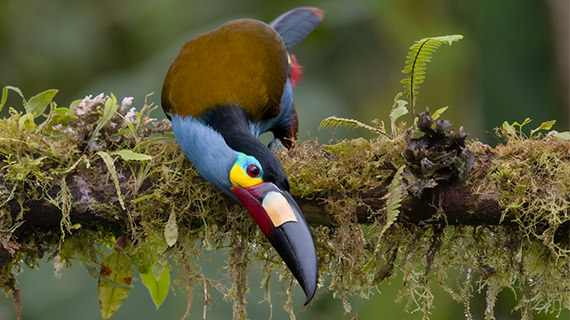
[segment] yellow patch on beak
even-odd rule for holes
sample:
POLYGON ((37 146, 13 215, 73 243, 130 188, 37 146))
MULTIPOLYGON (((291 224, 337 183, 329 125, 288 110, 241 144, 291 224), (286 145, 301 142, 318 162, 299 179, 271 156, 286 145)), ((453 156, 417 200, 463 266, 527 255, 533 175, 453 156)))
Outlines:
POLYGON ((291 207, 283 195, 274 191, 270 191, 263 199, 262 205, 265 210, 270 218, 274 226, 277 227, 287 222, 297 222, 296 217, 291 207))
POLYGON ((238 186, 243 188, 247 188, 258 184, 263 182, 262 178, 253 178, 246 174, 239 164, 235 164, 232 168, 230 172, 230 180, 234 186, 238 186))

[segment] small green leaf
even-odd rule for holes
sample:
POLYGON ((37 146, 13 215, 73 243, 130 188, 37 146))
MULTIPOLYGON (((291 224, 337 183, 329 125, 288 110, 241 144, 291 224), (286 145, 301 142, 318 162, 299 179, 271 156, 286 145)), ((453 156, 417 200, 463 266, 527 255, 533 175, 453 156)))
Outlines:
MULTIPOLYGON (((67 108, 55 108, 54 112, 51 115, 50 113, 51 121, 49 121, 49 127, 51 131, 55 125, 61 124, 63 127, 67 127, 71 121, 75 121, 79 118, 75 115, 69 113, 69 109, 67 108)), ((50 120, 49 116, 46 121, 50 120)))
POLYGON ((68 114, 69 110, 68 108, 62 107, 58 107, 60 108, 55 108, 54 111, 55 114, 63 116, 68 114))
POLYGON ((115 186, 118 198, 119 201, 123 210, 127 210, 126 209, 121 192, 120 188, 118 175, 115 167, 113 158, 107 153, 103 151, 98 151, 97 153, 102 159, 107 167, 112 178, 115 186))
POLYGON ((19 88, 11 86, 7 85, 9 86, 5 86, 2 91, 2 96, 0 100, 0 111, 1 111, 7 100, 8 92, 8 90, 11 90, 19 94, 22 99, 24 103, 25 106, 26 102, 26 101, 22 92, 19 88))
POLYGON ((55 89, 52 89, 41 92, 29 99, 25 105, 26 113, 32 114, 36 117, 42 114, 45 110, 54 97, 59 91, 55 89))
POLYGON ((532 120, 528 117, 526 118, 525 119, 521 125, 521 127, 531 122, 532 120))
POLYGON ((31 131, 37 128, 37 127, 34 121, 34 117, 33 114, 29 113, 30 114, 25 114, 20 117, 19 120, 19 126, 20 130, 31 131))
POLYGON ((99 123, 96 127, 89 141, 89 145, 90 144, 96 139, 98 135, 100 130, 109 122, 114 115, 118 108, 116 97, 111 93, 111 98, 107 99, 105 102, 104 111, 103 109, 103 114, 99 123))
POLYGON ((532 121, 531 119, 527 117, 527 119, 526 117, 522 124, 519 124, 519 123, 515 121, 513 124, 513 126, 518 126, 520 131, 521 130, 523 129, 521 128, 532 121))
POLYGON ((552 120, 550 121, 542 122, 540 126, 535 129, 531 130, 531 132, 530 136, 532 137, 532 135, 540 130, 550 130, 552 127, 556 122, 556 120, 552 120))
POLYGON ((100 270, 98 285, 98 297, 102 318, 106 320, 114 314, 122 304, 128 295, 130 291, 133 272, 132 264, 129 258, 123 253, 119 251, 115 251, 103 259, 100 270))
POLYGON ((404 115, 408 113, 407 106, 406 108, 407 101, 403 100, 397 100, 395 103, 396 106, 392 111, 389 116, 392 121, 394 122, 399 118, 404 115))
POLYGON ((131 150, 126 149, 122 149, 122 150, 115 151, 110 153, 112 155, 116 155, 120 156, 123 160, 128 161, 143 161, 152 159, 152 156, 146 154, 138 153, 135 152, 131 150))
POLYGON ((6 87, 4 87, 2 91, 2 95, 0 99, 0 111, 1 111, 7 100, 8 92, 8 88, 6 87))
POLYGON ((161 276, 157 279, 153 272, 140 273, 142 282, 147 288, 155 305, 157 310, 165 300, 168 294, 170 286, 170 272, 168 262, 162 272, 161 276))
POLYGON ((408 102, 404 100, 399 99, 403 94, 404 93, 400 92, 395 96, 394 101, 394 103, 392 109, 392 111, 389 116, 390 118, 391 129, 392 135, 395 135, 396 131, 396 120, 409 112, 406 106, 408 102))
POLYGON ((136 203, 149 199, 151 199, 155 196, 152 194, 148 195, 142 196, 136 199, 131 200, 131 202, 136 203))
POLYGON ((154 144, 175 143, 176 140, 174 136, 170 136, 166 135, 165 136, 153 137, 155 138, 148 139, 138 144, 137 147, 142 150, 146 149, 149 146, 154 144))
POLYGON ((164 234, 166 242, 167 243, 169 247, 171 247, 177 242, 178 234, 178 229, 176 219, 176 215, 174 211, 172 211, 170 215, 169 219, 166 225, 165 226, 164 234))
POLYGON ((509 134, 514 135, 516 131, 515 130, 514 126, 509 124, 507 121, 504 121, 502 125, 503 130, 504 130, 509 134))
POLYGON ((133 131, 130 127, 133 125, 129 125, 129 127, 122 129, 115 133, 111 136, 112 138, 126 135, 127 134, 133 132, 133 131))
POLYGON ((437 120, 448 108, 448 106, 440 108, 439 109, 435 111, 432 115, 432 119, 435 120, 437 120))
POLYGON ((76 106, 80 104, 83 100, 84 99, 79 99, 72 101, 69 107, 69 111, 67 111, 71 114, 74 114, 74 110, 76 106))
POLYGON ((553 131, 550 133, 555 137, 562 140, 570 140, 570 131, 561 132, 553 131))

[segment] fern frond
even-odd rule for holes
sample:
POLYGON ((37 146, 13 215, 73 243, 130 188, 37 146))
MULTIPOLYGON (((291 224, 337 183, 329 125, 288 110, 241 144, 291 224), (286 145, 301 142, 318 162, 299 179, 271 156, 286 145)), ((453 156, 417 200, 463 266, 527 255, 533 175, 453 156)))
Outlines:
POLYGON ((404 92, 408 95, 409 99, 410 111, 414 118, 414 106, 416 97, 418 94, 420 86, 424 81, 426 77, 426 73, 427 65, 431 60, 433 54, 442 44, 446 43, 450 45, 454 42, 462 39, 463 35, 447 35, 449 36, 429 37, 416 41, 411 47, 405 62, 405 66, 401 73, 408 74, 410 75, 401 81, 404 86, 404 92))
POLYGON ((402 173, 406 165, 402 165, 397 171, 394 176, 388 188, 389 194, 388 198, 386 202, 386 223, 383 227, 378 236, 381 237, 397 219, 399 215, 401 203, 403 198, 404 188, 402 177, 402 173))
POLYGON ((321 130, 328 127, 334 129, 338 127, 344 127, 348 129, 363 128, 373 132, 387 136, 390 136, 385 132, 378 128, 373 127, 363 123, 357 120, 343 118, 332 116, 321 121, 318 129, 321 130))
POLYGON ((397 219, 400 213, 400 207, 403 199, 404 187, 402 177, 403 170, 405 169, 405 165, 402 165, 395 174, 388 188, 389 195, 386 204, 386 222, 379 234, 372 258, 368 261, 362 269, 363 272, 367 272, 376 262, 378 254, 380 251, 382 241, 381 240, 382 236, 397 219))

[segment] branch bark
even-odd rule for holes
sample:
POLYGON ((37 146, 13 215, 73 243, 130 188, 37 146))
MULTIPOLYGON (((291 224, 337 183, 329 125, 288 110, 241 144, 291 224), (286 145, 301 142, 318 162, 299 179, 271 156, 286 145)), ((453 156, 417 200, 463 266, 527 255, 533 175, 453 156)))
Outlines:
MULTIPOLYGON (((481 186, 484 182, 478 177, 468 183, 457 179, 439 185, 427 191, 420 197, 408 197, 402 204, 400 219, 412 223, 429 223, 438 212, 445 212, 446 222, 452 225, 496 225, 500 223, 503 208, 499 202, 499 191, 491 185, 483 193, 473 192, 473 186, 481 186)), ((75 202, 69 213, 72 223, 87 226, 95 226, 101 223, 118 230, 125 229, 121 222, 102 215, 90 208, 90 204, 105 203, 120 207, 116 190, 102 168, 103 175, 95 181, 108 181, 104 183, 91 184, 86 181, 94 181, 92 176, 88 176, 83 172, 77 172, 77 175, 67 178, 66 184, 75 202)), ((21 204, 15 198, 8 201, 6 205, 13 219, 17 219, 22 209, 26 211, 24 223, 15 235, 25 234, 33 230, 48 231, 59 229, 62 215, 61 209, 48 199, 27 200, 21 204)), ((362 201, 356 212, 359 223, 371 223, 371 212, 380 212, 384 209, 388 193, 387 184, 370 190, 354 190, 350 196, 358 198, 362 201)), ((302 210, 309 224, 335 226, 334 215, 326 203, 327 195, 323 194, 318 197, 294 197, 302 210)), ((124 194, 130 194, 129 178, 131 174, 127 167, 121 169, 117 168, 121 189, 124 194)), ((62 188, 53 184, 47 192, 55 198, 62 188)), ((0 169, 0 184, 9 189, 14 185, 4 179, 4 174, 0 169)), ((485 167, 491 160, 483 154, 475 159, 485 167)), ((140 190, 141 194, 147 193, 153 184, 152 180, 146 182, 146 187, 140 190)), ((237 206, 229 196, 224 195, 225 200, 229 206, 237 206)), ((133 200, 132 197, 126 196, 125 201, 133 200)))

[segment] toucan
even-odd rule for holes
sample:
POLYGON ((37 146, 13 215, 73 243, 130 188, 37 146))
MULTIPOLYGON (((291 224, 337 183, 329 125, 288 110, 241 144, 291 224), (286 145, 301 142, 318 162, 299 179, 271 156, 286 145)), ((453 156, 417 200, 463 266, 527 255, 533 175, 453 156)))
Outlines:
POLYGON ((170 119, 175 136, 183 151, 201 175, 244 206, 298 281, 306 296, 305 306, 311 301, 317 289, 318 267, 315 246, 306 221, 299 207, 290 194, 290 187, 285 171, 270 149, 258 140, 259 135, 270 130, 277 141, 281 141, 284 146, 291 147, 297 137, 298 119, 293 100, 293 88, 300 79, 301 68, 290 51, 313 30, 323 19, 323 10, 311 7, 299 7, 286 12, 268 24, 254 19, 239 19, 230 21, 214 30, 198 36, 185 44, 168 70, 162 88, 161 103, 166 116, 170 119))

